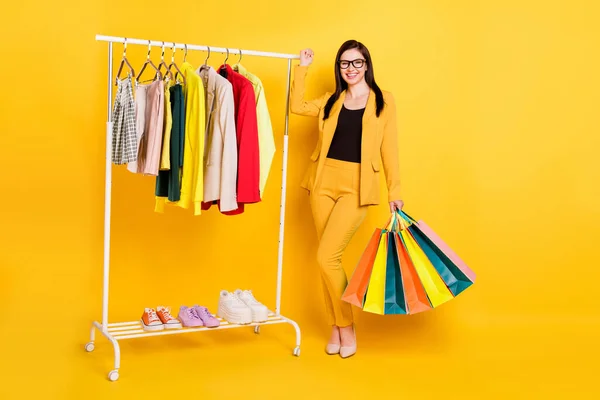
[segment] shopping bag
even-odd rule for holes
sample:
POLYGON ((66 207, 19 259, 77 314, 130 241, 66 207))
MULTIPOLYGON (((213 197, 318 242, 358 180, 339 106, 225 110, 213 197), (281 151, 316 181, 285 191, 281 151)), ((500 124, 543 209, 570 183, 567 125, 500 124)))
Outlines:
POLYGON ((342 300, 359 307, 363 306, 367 288, 380 242, 382 233, 382 229, 377 228, 373 234, 362 255, 354 271, 342 296, 342 300))
POLYGON ((394 235, 394 240, 396 244, 396 249, 398 256, 399 264, 402 278, 403 288, 406 304, 408 308, 408 314, 414 314, 432 309, 432 306, 428 298, 424 287, 419 278, 415 268, 401 239, 399 233, 395 232, 394 235))
POLYGON ((446 285, 455 297, 474 283, 429 239, 420 228, 418 224, 414 224, 409 227, 409 229, 418 244, 427 256, 446 285))
POLYGON ((431 241, 439 251, 443 253, 447 258, 451 260, 454 265, 473 283, 475 283, 476 275, 456 253, 422 220, 419 220, 416 224, 419 229, 424 235, 427 239, 431 241))
POLYGON ((369 242, 342 297, 343 300, 360 307, 367 312, 383 315, 388 314, 414 314, 432 309, 450 300, 473 284, 475 275, 423 221, 417 221, 402 211, 394 212, 383 229, 376 229, 369 242))
POLYGON ((453 298, 452 294, 425 253, 419 246, 409 229, 402 229, 400 232, 400 237, 405 247, 414 266, 418 276, 423 285, 432 307, 437 307, 453 298))
POLYGON ((399 218, 404 221, 410 221, 409 224, 411 231, 421 247, 423 248, 446 283, 455 296, 463 291, 474 283, 476 275, 436 233, 422 220, 418 222, 403 211, 398 211, 399 218))
POLYGON ((407 314, 408 312, 403 285, 403 277, 401 272, 400 261, 398 255, 396 240, 397 232, 390 232, 386 234, 387 238, 387 258, 386 265, 385 288, 385 295, 384 314, 407 314))
POLYGON ((387 230, 382 232, 381 239, 379 243, 370 278, 368 283, 368 287, 363 307, 363 310, 369 312, 377 314, 384 314, 385 281, 387 254, 387 230))

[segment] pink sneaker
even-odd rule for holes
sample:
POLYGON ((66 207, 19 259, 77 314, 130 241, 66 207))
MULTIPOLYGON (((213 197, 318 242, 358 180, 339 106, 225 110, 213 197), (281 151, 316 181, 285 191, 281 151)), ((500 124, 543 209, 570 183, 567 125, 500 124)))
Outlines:
POLYGON ((210 313, 206 307, 203 307, 196 305, 193 308, 195 312, 198 316, 203 322, 205 327, 212 328, 217 327, 220 325, 220 321, 213 315, 210 313))
POLYGON ((182 322, 183 326, 188 327, 199 327, 204 325, 203 320, 198 316, 193 308, 189 308, 183 304, 180 308, 178 315, 178 319, 182 322))

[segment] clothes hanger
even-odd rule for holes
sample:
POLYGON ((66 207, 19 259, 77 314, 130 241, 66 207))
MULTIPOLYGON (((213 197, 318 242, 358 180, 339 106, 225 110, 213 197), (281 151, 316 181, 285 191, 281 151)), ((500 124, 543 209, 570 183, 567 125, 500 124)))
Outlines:
MULTIPOLYGON (((175 67, 176 71, 176 72, 173 78, 176 82, 176 83, 180 83, 179 78, 178 80, 178 75, 181 75, 182 79, 182 82, 185 86, 186 80, 184 75, 181 71, 175 62, 175 52, 176 50, 175 43, 173 43, 172 52, 171 64, 168 67, 169 72, 171 72, 171 76, 173 76, 171 69, 171 67, 175 67)), ((186 51, 187 49, 187 44, 186 46, 186 51)))
POLYGON ((122 70, 124 65, 127 65, 130 70, 130 71, 127 76, 135 76, 135 72, 132 66, 129 62, 126 57, 127 42, 127 38, 125 38, 122 59, 118 70, 116 76, 115 81, 115 85, 118 85, 118 81, 120 80, 120 74, 122 70))
POLYGON ((161 75, 160 71, 150 58, 151 48, 151 42, 149 39, 147 58, 143 65, 141 70, 136 79, 139 83, 139 80, 145 69, 147 65, 149 65, 155 70, 156 74, 155 78, 151 80, 155 80, 157 78, 162 79, 162 75, 161 75))
POLYGON ((227 71, 226 67, 227 65, 227 61, 229 57, 229 50, 230 49, 226 48, 227 53, 226 58, 223 63, 219 70, 219 74, 224 77, 227 78, 227 71))
POLYGON ((240 48, 239 53, 239 58, 237 62, 233 67, 234 70, 237 71, 239 70, 239 66, 241 62, 242 58, 242 51, 240 48))
MULTIPOLYGON (((186 63, 188 49, 187 48, 187 44, 184 44, 184 50, 185 48, 184 54, 183 63, 186 63)), ((181 74, 178 68, 178 72, 175 73, 175 79, 178 79, 178 75, 181 75, 183 79, 184 84, 185 82, 185 78, 182 72, 181 74)))
POLYGON ((208 52, 207 58, 205 60, 203 65, 201 65, 200 70, 201 71, 205 69, 211 68, 207 65, 208 59, 209 61, 211 51, 209 46, 207 46, 208 52))
POLYGON ((165 67, 166 71, 165 75, 162 77, 166 80, 173 80, 173 75, 167 64, 165 63, 164 58, 164 53, 165 43, 163 40, 161 57, 161 61, 158 66, 159 73, 163 66, 165 67))
POLYGON ((211 51, 209 46, 207 46, 208 51, 207 58, 206 57, 205 61, 203 65, 204 67, 208 67, 207 63, 210 57, 210 55, 211 51))
POLYGON ((226 59, 224 60, 223 65, 227 65, 227 63, 229 56, 229 50, 227 47, 226 51, 227 51, 226 55, 226 59))

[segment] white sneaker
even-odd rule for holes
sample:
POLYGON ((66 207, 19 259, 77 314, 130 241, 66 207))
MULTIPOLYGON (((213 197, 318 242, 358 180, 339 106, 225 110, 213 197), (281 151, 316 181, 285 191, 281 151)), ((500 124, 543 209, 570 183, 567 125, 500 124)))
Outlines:
POLYGON ((256 300, 253 295, 251 290, 244 290, 238 289, 233 293, 239 297, 252 311, 252 322, 266 322, 268 318, 269 312, 268 308, 264 305, 256 300))
POLYGON ((252 322, 252 311, 238 296, 225 290, 221 290, 218 306, 217 315, 232 324, 248 324, 252 322))

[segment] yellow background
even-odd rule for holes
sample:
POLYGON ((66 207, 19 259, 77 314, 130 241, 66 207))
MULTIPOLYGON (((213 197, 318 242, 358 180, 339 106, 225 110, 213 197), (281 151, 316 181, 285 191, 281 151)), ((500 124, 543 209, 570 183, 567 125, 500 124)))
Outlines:
MULTIPOLYGON (((1 120, 0 275, 2 399, 22 399, 28 392, 55 399, 108 398, 163 398, 193 393, 219 398, 408 398, 592 398, 600 329, 598 293, 599 181, 599 60, 598 3, 593 1, 355 1, 250 2, 72 1, 47 2, 24 0, 3 4, 0 32, 3 39, 1 120), (359 353, 348 361, 323 354, 328 335, 314 260, 317 245, 306 195, 298 185, 317 133, 315 119, 291 116, 283 298, 283 313, 301 323, 303 335, 302 357, 292 357, 293 329, 286 325, 265 327, 259 337, 248 329, 123 341, 121 379, 111 384, 105 376, 112 367, 112 346, 99 337, 94 353, 83 352, 92 320, 101 318, 104 159, 107 83, 107 43, 94 41, 97 34, 294 53, 307 46, 316 51, 307 92, 314 96, 333 88, 332 66, 337 48, 345 39, 358 38, 371 49, 378 84, 394 93, 398 105, 404 198, 407 212, 428 222, 478 274, 477 284, 438 310, 415 316, 374 316, 357 311, 359 353)), ((220 289, 250 288, 267 304, 274 307, 282 140, 285 105, 286 61, 246 56, 242 63, 263 80, 276 134, 277 153, 263 202, 237 217, 225 217, 212 210, 197 218, 177 209, 160 216, 153 212, 154 179, 114 168, 112 229, 110 322, 135 320, 147 306, 202 303, 215 310, 220 289)), ((388 212, 384 204, 372 210, 343 258, 350 274, 374 228, 383 224, 388 212)), ((130 45, 127 53, 139 72, 146 48, 130 45)), ((190 51, 188 58, 195 66, 204 61, 206 53, 190 51)), ((208 63, 217 68, 225 55, 213 54, 208 63)), ((152 59, 158 63, 161 50, 153 48, 152 59)), ((115 45, 115 66, 123 46, 115 45)))

